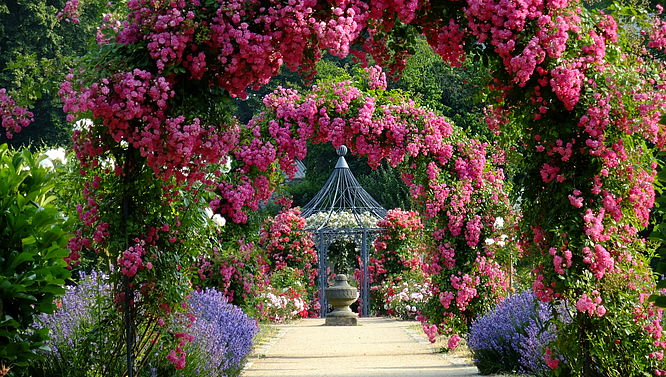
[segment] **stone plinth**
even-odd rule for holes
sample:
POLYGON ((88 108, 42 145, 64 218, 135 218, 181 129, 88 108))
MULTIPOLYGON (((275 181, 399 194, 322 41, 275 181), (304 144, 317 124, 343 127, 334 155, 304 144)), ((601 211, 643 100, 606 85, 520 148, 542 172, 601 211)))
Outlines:
POLYGON ((358 320, 357 316, 351 317, 333 317, 327 316, 325 320, 325 325, 328 326, 357 326, 358 324, 358 320))

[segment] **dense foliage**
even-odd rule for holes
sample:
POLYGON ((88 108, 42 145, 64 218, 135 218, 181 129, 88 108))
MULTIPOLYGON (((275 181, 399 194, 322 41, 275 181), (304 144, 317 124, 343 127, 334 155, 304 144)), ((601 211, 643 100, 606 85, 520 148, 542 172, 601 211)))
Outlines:
POLYGON ((66 248, 69 235, 63 230, 66 221, 61 213, 53 204, 54 172, 40 165, 40 160, 46 156, 31 153, 27 150, 11 151, 5 143, 0 148, 0 238, 2 242, 0 246, 0 364, 25 367, 39 357, 35 351, 44 347, 49 335, 45 329, 36 329, 32 325, 39 314, 52 312, 55 308, 55 298, 64 293, 63 285, 70 274, 63 259, 68 253, 66 248))

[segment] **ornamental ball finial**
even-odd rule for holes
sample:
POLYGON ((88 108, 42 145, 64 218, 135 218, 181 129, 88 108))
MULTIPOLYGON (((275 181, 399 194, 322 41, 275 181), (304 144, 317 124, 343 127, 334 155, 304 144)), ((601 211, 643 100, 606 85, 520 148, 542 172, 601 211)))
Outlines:
POLYGON ((340 156, 345 156, 347 154, 348 150, 348 148, 344 145, 341 146, 341 147, 337 149, 337 154, 340 156))

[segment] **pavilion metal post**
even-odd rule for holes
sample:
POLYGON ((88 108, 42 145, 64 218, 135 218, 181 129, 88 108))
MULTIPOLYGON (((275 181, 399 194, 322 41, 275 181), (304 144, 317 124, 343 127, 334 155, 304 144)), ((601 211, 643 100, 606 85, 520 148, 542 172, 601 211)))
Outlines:
POLYGON ((361 257, 362 257, 363 270, 362 273, 362 288, 361 292, 362 296, 362 312, 364 318, 370 316, 369 307, 369 290, 370 288, 368 272, 369 257, 367 237, 367 229, 363 230, 361 257))
POLYGON ((325 290, 327 287, 327 265, 328 261, 327 254, 327 248, 325 245, 324 235, 321 229, 317 233, 317 246, 319 254, 319 292, 320 314, 320 318, 326 317, 328 307, 327 302, 325 295, 325 290))

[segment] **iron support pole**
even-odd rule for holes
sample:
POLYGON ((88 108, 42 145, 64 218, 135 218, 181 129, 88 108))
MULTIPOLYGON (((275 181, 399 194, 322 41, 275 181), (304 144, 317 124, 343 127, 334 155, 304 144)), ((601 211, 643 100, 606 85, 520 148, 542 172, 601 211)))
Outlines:
POLYGON ((362 312, 364 317, 368 317, 370 315, 369 310, 369 284, 368 269, 369 257, 367 241, 367 231, 365 228, 363 231, 362 244, 362 257, 363 263, 362 286, 362 312))
POLYGON ((324 239, 323 232, 322 230, 319 230, 317 234, 317 245, 319 257, 319 292, 320 314, 320 318, 324 318, 327 313, 327 301, 325 295, 325 290, 327 286, 327 275, 326 271, 327 263, 327 256, 324 239))
MULTIPOLYGON (((131 288, 129 278, 123 275, 122 280, 124 294, 123 307, 123 315, 125 331, 126 360, 127 368, 127 377, 134 377, 134 354, 133 356, 134 340, 132 309, 133 292, 131 288)), ((123 169, 123 179, 124 187, 122 217, 122 226, 125 238, 125 248, 129 248, 129 238, 127 226, 130 215, 130 199, 128 189, 131 183, 130 158, 131 148, 125 154, 125 159, 123 169)))

